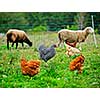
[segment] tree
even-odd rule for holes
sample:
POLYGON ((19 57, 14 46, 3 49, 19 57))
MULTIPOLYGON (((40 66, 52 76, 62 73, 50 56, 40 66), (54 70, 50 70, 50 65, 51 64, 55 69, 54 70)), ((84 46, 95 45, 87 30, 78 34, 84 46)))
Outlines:
POLYGON ((83 29, 85 26, 85 21, 86 17, 85 17, 87 13, 85 12, 78 12, 75 18, 75 21, 79 28, 79 29, 83 29))
POLYGON ((0 13, 0 32, 4 32, 3 33, 7 32, 8 29, 13 28, 21 29, 25 29, 25 26, 27 26, 27 22, 24 17, 24 13, 17 13, 5 12, 7 13, 3 12, 5 13, 0 13))

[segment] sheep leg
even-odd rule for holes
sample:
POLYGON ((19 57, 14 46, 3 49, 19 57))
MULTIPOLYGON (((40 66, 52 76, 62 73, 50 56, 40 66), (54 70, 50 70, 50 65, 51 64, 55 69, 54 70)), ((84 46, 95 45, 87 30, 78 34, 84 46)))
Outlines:
POLYGON ((9 49, 9 40, 7 40, 7 49, 9 49))
POLYGON ((16 50, 18 46, 18 42, 16 42, 16 50))
POLYGON ((24 43, 22 41, 22 47, 24 47, 24 43))
POLYGON ((62 42, 63 39, 62 39, 60 34, 58 34, 58 37, 59 41, 57 47, 59 47, 62 42))
POLYGON ((62 46, 64 49, 64 45, 65 41, 63 39, 62 41, 62 46))
POLYGON ((14 41, 12 44, 12 48, 14 45, 14 41))
POLYGON ((82 50, 81 43, 79 43, 79 50, 82 50))
POLYGON ((59 47, 62 41, 63 40, 59 40, 57 47, 59 47))
POLYGON ((64 40, 60 40, 58 44, 58 47, 61 45, 61 47, 64 47, 64 40), (61 43, 62 43, 63 44, 61 44, 61 43))

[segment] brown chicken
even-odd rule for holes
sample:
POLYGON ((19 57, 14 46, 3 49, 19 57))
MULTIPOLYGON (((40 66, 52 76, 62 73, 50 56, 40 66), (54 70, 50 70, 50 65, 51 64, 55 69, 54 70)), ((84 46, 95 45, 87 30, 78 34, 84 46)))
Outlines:
POLYGON ((66 41, 65 41, 67 45, 71 46, 72 47, 76 47, 77 42, 70 43, 66 41))
POLYGON ((83 55, 81 55, 75 58, 75 59, 71 61, 69 67, 71 71, 78 70, 78 73, 82 73, 82 69, 83 65, 85 59, 83 55))
POLYGON ((38 60, 32 60, 28 61, 24 58, 22 58, 21 61, 21 66, 22 74, 26 75, 33 76, 39 73, 40 71, 40 61, 38 60))

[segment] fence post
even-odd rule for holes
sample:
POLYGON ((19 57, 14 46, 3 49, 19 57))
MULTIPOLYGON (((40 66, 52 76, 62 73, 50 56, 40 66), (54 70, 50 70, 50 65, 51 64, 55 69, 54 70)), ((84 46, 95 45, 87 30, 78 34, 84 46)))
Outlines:
MULTIPOLYGON (((93 33, 94 42, 97 49, 98 46, 97 45, 95 33, 93 31, 93 33)), ((94 22, 93 15, 91 15, 92 21, 92 26, 94 30, 94 22)))

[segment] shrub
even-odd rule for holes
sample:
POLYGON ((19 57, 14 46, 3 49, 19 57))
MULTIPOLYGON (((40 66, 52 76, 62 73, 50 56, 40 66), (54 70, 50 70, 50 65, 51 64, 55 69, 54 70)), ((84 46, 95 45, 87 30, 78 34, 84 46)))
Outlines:
POLYGON ((35 32, 38 32, 47 31, 47 30, 46 26, 43 26, 41 25, 36 27, 32 30, 35 32))
POLYGON ((70 30, 75 30, 79 29, 77 25, 71 25, 71 28, 68 24, 66 28, 70 30))

